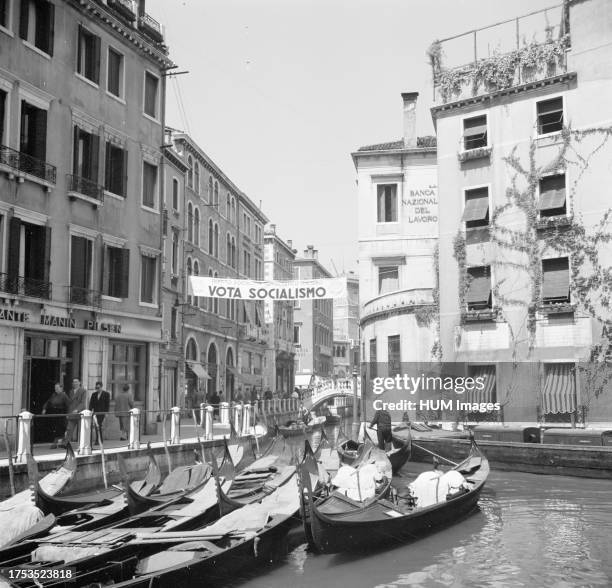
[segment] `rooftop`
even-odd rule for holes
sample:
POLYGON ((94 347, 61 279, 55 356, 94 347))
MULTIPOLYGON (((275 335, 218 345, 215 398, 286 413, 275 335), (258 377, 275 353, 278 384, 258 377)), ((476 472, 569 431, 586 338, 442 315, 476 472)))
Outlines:
MULTIPOLYGON (((400 150, 405 148, 404 139, 376 144, 369 145, 361 147, 357 150, 358 152, 373 151, 379 151, 400 150)), ((417 148, 426 149, 436 148, 436 136, 424 136, 417 138, 417 148)))

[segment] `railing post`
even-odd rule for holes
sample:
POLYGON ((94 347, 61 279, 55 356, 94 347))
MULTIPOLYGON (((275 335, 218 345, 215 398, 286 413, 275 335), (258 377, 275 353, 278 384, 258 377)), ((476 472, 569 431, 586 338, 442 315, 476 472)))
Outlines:
POLYGON ((92 455, 91 440, 92 412, 86 409, 80 412, 79 441, 78 455, 92 455))
POLYGON ((243 406, 242 421, 242 435, 244 436, 249 435, 250 431, 251 421, 251 405, 248 403, 243 406))
POLYGON ((18 416, 18 435, 17 450, 16 463, 27 463, 27 456, 31 456, 31 430, 33 418, 34 415, 28 411, 23 411, 18 416))
POLYGON ((221 402, 219 406, 219 414, 220 424, 223 425, 229 425, 229 404, 226 402, 221 402))
POLYGON ((130 410, 130 427, 128 441, 128 449, 140 449, 140 409, 136 407, 130 410))
POLYGON ((204 434, 204 438, 207 440, 213 439, 213 420, 214 408, 210 405, 206 405, 205 409, 205 413, 203 418, 204 434))
POLYGON ((171 410, 171 444, 180 444, 180 407, 173 407, 171 410))
POLYGON ((202 402, 204 403, 200 403, 200 427, 204 429, 205 419, 206 403, 202 402))
POLYGON ((234 427, 239 435, 241 435, 242 425, 242 404, 236 403, 233 407, 233 417, 234 427))

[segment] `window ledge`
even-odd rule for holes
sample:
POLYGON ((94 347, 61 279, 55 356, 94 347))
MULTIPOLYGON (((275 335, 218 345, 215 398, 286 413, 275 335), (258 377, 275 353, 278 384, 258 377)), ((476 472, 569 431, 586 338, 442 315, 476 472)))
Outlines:
POLYGON ((561 314, 567 314, 574 313, 576 309, 576 305, 569 302, 558 302, 546 303, 542 302, 538 307, 538 312, 544 315, 561 314))
POLYGON ((551 144, 549 145, 560 143, 562 142, 562 131, 555 131, 550 133, 544 134, 536 134, 535 138, 538 145, 545 144, 551 144))
POLYGON ((493 321, 498 318, 498 308, 490 308, 489 309, 475 310, 471 310, 463 311, 461 315, 461 323, 482 322, 493 321))
POLYGON ((143 111, 143 117, 157 124, 161 124, 161 121, 157 118, 150 115, 143 111))
POLYGON ((1 25, 0 26, 0 32, 1 32, 11 37, 14 37, 14 32, 5 27, 1 25))
POLYGON ((463 163, 467 161, 472 160, 490 157, 492 150, 492 146, 483 147, 477 148, 461 151, 457 154, 459 162, 463 163))
POLYGON ((156 303, 151 303, 139 301, 139 306, 149 308, 158 309, 158 304, 156 303))
POLYGON ((99 84, 93 81, 81 74, 77 72, 75 72, 75 76, 82 81, 86 83, 96 89, 99 89, 99 84))
POLYGON ((104 190, 104 194, 105 198, 108 197, 115 199, 119 201, 124 202, 126 198, 127 197, 123 196, 104 190))
POLYGON ((150 213, 159 215, 161 213, 157 209, 149 207, 145 205, 141 204, 141 209, 142 209, 150 213))
POLYGON ((103 206, 103 201, 96 199, 76 191, 68 191, 67 195, 72 201, 77 199, 82 200, 91 204, 95 208, 103 206))
POLYGON ((0 171, 5 172, 9 179, 15 180, 19 183, 22 183, 26 180, 44 187, 46 192, 51 192, 54 187, 55 189, 55 184, 45 180, 37 176, 23 172, 12 167, 0 163, 0 171))
POLYGON ((102 293, 101 298, 102 300, 114 302, 123 302, 124 299, 107 295, 103 295, 102 293))
POLYGON ((125 106, 127 104, 125 99, 119 96, 118 96, 107 90, 106 89, 106 94, 111 98, 116 101, 125 106))
POLYGON ((545 230, 557 228, 565 228, 570 226, 573 222, 573 217, 570 215, 559 215, 561 216, 549 217, 542 217, 537 220, 537 230, 545 230))
POLYGON ((22 39, 23 45, 34 52, 43 57, 46 59, 51 60, 51 56, 26 40, 22 39))

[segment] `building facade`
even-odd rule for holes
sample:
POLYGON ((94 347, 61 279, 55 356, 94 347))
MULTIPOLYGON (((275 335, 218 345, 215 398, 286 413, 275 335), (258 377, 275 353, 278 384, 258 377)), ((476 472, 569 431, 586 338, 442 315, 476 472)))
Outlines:
MULTIPOLYGON (((0 259, 0 355, 3 359, 0 380, 0 409, 4 415, 17 414, 23 407, 38 414, 58 381, 67 389, 76 376, 89 391, 99 379, 113 396, 126 383, 130 385, 138 407, 152 411, 159 407, 158 389, 161 318, 159 302, 161 153, 165 88, 164 73, 172 68, 158 23, 144 12, 144 3, 76 1, 19 2, 8 0, 0 13, 1 54, 0 59, 0 241, 2 245, 0 259)), ((116 426, 112 417, 106 422, 110 430, 116 426)), ((143 420, 150 423, 153 415, 147 413, 143 420)))
MULTIPOLYGON (((296 301, 294 307, 295 383, 299 386, 308 386, 311 376, 331 377, 333 373, 333 300, 308 300, 296 301)), ((298 257, 294 260, 293 271, 294 280, 304 280, 322 278, 330 278, 332 274, 318 261, 318 252, 311 244, 304 250, 303 257, 298 257)))
POLYGON ((346 276, 347 284, 347 296, 333 300, 333 376, 340 378, 346 378, 351 377, 355 371, 359 374, 360 359, 359 361, 360 341, 359 310, 359 277, 350 271, 346 276))
MULTIPOLYGON (((602 0, 568 1, 554 10, 539 14, 539 27, 532 28, 538 15, 516 19, 518 34, 505 44, 500 30, 502 54, 479 60, 481 65, 495 65, 495 60, 505 59, 515 67, 503 77, 485 76, 480 83, 472 77, 473 65, 463 67, 459 83, 453 87, 445 82, 444 41, 432 50, 437 104, 432 109, 438 141, 440 212, 440 244, 439 267, 445 283, 440 292, 441 342, 444 361, 464 361, 469 374, 484 376, 488 384, 476 400, 500 402, 502 411, 484 416, 490 420, 555 422, 610 421, 612 417, 609 384, 599 389, 580 367, 606 348, 610 312, 606 303, 612 257, 604 236, 609 230, 600 223, 611 207, 606 187, 612 179, 609 163, 612 152, 610 140, 612 80, 610 76, 612 25, 608 2, 602 0)), ((466 34, 466 46, 480 39, 479 31, 466 34)), ((480 420, 474 413, 467 420, 480 420)), ((586 370, 599 369, 592 363, 586 370)))
POLYGON ((359 218, 359 294, 362 361, 366 361, 370 367, 369 377, 392 375, 399 372, 401 363, 434 361, 437 357, 437 313, 435 307, 437 292, 436 254, 438 230, 438 200, 435 138, 416 136, 416 104, 419 93, 403 93, 402 97, 404 122, 403 138, 395 142, 365 146, 352 154, 357 173, 359 218), (388 373, 376 373, 386 368, 388 373))
MULTIPOLYGON (((264 381, 265 389, 270 389, 273 394, 281 396, 291 392, 294 388, 294 360, 295 356, 293 344, 294 326, 292 301, 266 301, 264 309, 265 321, 270 337, 269 341, 264 381)), ((282 240, 277 233, 275 224, 270 224, 264 229, 264 280, 275 280, 282 281, 291 280, 293 276, 293 264, 296 253, 292 246, 292 242, 282 240)))

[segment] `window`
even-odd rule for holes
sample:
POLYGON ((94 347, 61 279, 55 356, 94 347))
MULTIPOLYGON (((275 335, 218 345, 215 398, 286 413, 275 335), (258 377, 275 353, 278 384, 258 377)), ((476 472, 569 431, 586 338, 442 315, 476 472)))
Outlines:
POLYGON ((398 335, 388 336, 388 375, 392 377, 400 373, 401 369, 400 336, 398 335))
POLYGON ((226 209, 225 214, 226 212, 226 218, 231 221, 230 208, 231 208, 230 203, 230 195, 229 192, 226 196, 226 209))
POLYGON ((92 182, 97 183, 98 179, 99 141, 99 136, 74 126, 74 150, 73 171, 74 175, 92 182))
POLYGON ((378 267, 378 278, 379 294, 383 294, 399 290, 399 270, 398 266, 378 267))
POLYGON ((156 208, 157 202, 157 166, 147 162, 143 162, 143 181, 142 204, 149 208, 156 208))
POLYGON ((100 38, 81 26, 79 26, 78 33, 77 58, 77 73, 96 84, 99 84, 100 62, 100 38))
POLYGON ((381 223, 388 222, 398 222, 397 184, 379 184, 377 187, 377 222, 381 223))
POLYGON ((295 345, 300 346, 301 344, 301 326, 299 325, 294 325, 294 329, 293 342, 295 345))
POLYGON ((21 0, 20 13, 19 36, 24 40, 51 56, 53 55, 54 21, 54 6, 51 2, 44 0, 21 0))
POLYGON ((179 235, 177 231, 172 231, 172 241, 171 264, 171 270, 172 274, 176 276, 179 272, 178 270, 179 248, 179 235))
POLYGON ((542 286, 542 298, 544 304, 565 303, 570 303, 569 278, 569 260, 566 256, 562 258, 548 259, 542 260, 543 281, 542 286))
POLYGON ((127 171, 128 167, 127 162, 127 150, 110 142, 106 142, 106 149, 105 172, 105 188, 108 192, 125 197, 127 193, 127 171))
POLYGON ((463 120, 463 129, 464 149, 468 150, 487 147, 488 143, 487 128, 487 119, 486 115, 465 119, 463 120))
POLYGON ((466 228, 477 228, 489 225, 489 204, 488 187, 478 188, 465 190, 465 206, 462 219, 466 224, 466 228))
POLYGON ((124 299, 128 298, 129 286, 129 249, 106 245, 104 251, 102 290, 104 295, 111 297, 124 299))
POLYGON ((124 71, 124 56, 109 46, 108 51, 107 78, 107 89, 109 93, 117 97, 123 97, 124 71))
POLYGON ((231 266, 233 269, 237 269, 237 261, 236 246, 236 242, 235 237, 231 237, 231 266))
POLYGON ((28 103, 24 100, 21 104, 20 139, 20 152, 42 161, 46 160, 47 117, 47 111, 36 107, 28 103))
POLYGON ((539 183, 539 191, 540 195, 539 202, 540 217, 546 217, 563 216, 567 214, 566 199, 566 183, 565 174, 559 174, 543 177, 539 183))
POLYGON ((217 259, 218 258, 219 252, 219 225, 215 223, 214 228, 214 255, 217 259))
MULTIPOLYGON (((496 390, 496 365, 467 365, 467 376, 477 381, 482 382, 482 386, 476 386, 470 390, 466 390, 464 401, 471 403, 494 403, 497 401, 496 390)), ((468 412, 468 420, 473 421, 497 421, 499 416, 495 411, 491 412, 476 412, 468 412)))
POLYGON ((193 242, 193 207, 191 202, 188 203, 187 222, 187 241, 191 243, 193 242))
POLYGON ((8 141, 4 138, 5 118, 6 107, 7 97, 7 92, 0 89, 0 144, 6 144, 8 141))
POLYGON ((178 179, 174 178, 173 177, 172 184, 172 207, 174 211, 178 211, 179 209, 179 183, 178 179))
POLYGON ((187 164, 188 168, 187 173, 187 183, 188 187, 193 189, 193 159, 190 154, 187 159, 187 164))
POLYGON ((250 268, 250 255, 247 251, 243 251, 243 274, 248 277, 249 276, 250 268))
POLYGON ((563 101, 562 97, 558 97, 552 99, 541 101, 537 103, 537 114, 538 134, 543 135, 561 131, 563 127, 563 123, 564 119, 563 114, 563 101))
POLYGON ((487 309, 492 307, 491 276, 490 266, 481 266, 479 267, 471 267, 467 269, 468 281, 468 288, 466 296, 467 307, 469 311, 474 311, 487 309))
POLYGON ((158 110, 158 93, 159 79, 149 71, 145 72, 144 93, 144 113, 153 118, 157 118, 158 110))
POLYGON ((207 201, 212 204, 213 188, 213 181, 212 176, 209 176, 208 182, 207 201))
POLYGON ((200 167, 198 162, 196 161, 194 165, 194 188, 195 190, 198 195, 200 194, 200 167))
POLYGON ((227 233, 226 236, 226 264, 230 266, 231 266, 231 238, 229 233, 227 233))
POLYGON ((170 338, 175 341, 178 337, 178 310, 176 306, 171 307, 171 317, 170 334, 170 338))
POLYGON ((156 276, 157 258, 146 255, 141 255, 141 295, 140 300, 144 303, 155 304, 156 296, 156 276))
POLYGON ((232 223, 235 223, 236 221, 236 203, 235 198, 232 197, 231 204, 231 219, 232 223))
POLYGON ((107 380, 108 384, 108 389, 114 399, 125 384, 129 385, 135 401, 144 401, 146 390, 146 376, 147 360, 146 345, 142 344, 128 343, 119 343, 111 342, 109 352, 110 359, 108 376, 107 380))
POLYGON ((208 228, 208 253, 211 255, 215 254, 214 253, 214 228, 212 219, 209 219, 208 228))
POLYGON ((10 0, 0 0, 0 26, 4 28, 8 28, 9 6, 10 0))
MULTIPOLYGON (((197 260, 194 260, 193 265, 193 276, 198 276, 200 275, 199 268, 199 264, 197 260)), ((197 296, 193 296, 193 305, 195 306, 199 306, 203 301, 197 296)))
POLYGON ((377 341, 375 337, 369 341, 369 352, 370 374, 370 378, 377 377, 377 341))
POLYGON ((200 215, 199 210, 196 206, 194 213, 194 225, 193 229, 194 233, 194 244, 199 247, 200 243, 200 215))
MULTIPOLYGON (((219 314, 219 298, 216 298, 216 296, 213 300, 213 309, 214 313, 219 314)), ((215 272, 213 277, 216 278, 218 278, 218 272, 215 272)))
POLYGON ((70 301, 74 303, 87 304, 88 300, 88 291, 91 287, 93 252, 93 242, 88 238, 72 235, 71 240, 70 281, 70 301))
MULTIPOLYGON (((193 275, 192 265, 192 261, 191 258, 188 258, 186 264, 186 273, 187 279, 186 290, 189 291, 189 283, 190 285, 189 277, 193 275)), ((189 293, 187 296, 187 302, 188 304, 192 304, 192 297, 189 293)))
POLYGON ((218 182, 215 182, 214 187, 213 200, 213 204, 218 206, 219 202, 219 186, 218 182))

